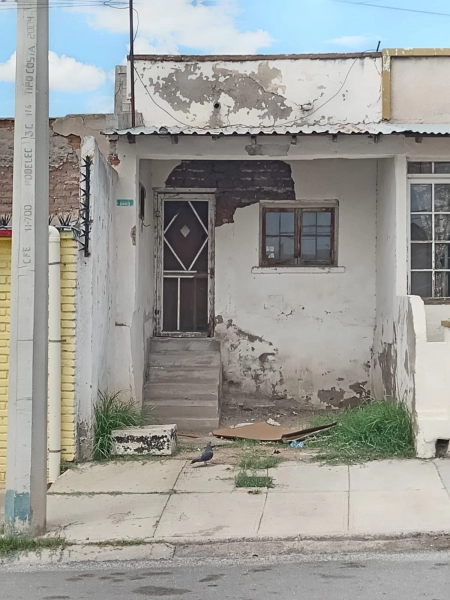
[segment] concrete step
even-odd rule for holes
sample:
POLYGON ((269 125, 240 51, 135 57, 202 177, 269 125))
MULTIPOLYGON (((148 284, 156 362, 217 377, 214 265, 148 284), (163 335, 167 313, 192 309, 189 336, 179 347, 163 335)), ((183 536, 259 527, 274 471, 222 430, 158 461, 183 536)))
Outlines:
POLYGON ((152 384, 164 383, 168 384, 173 383, 183 383, 188 385, 205 384, 213 384, 218 381, 219 373, 218 368, 203 367, 203 369, 195 367, 189 367, 179 368, 175 367, 165 368, 161 366, 150 366, 147 379, 147 383, 152 384))
POLYGON ((145 402, 153 403, 159 400, 177 400, 181 402, 184 400, 196 400, 200 403, 203 401, 214 401, 218 403, 219 399, 219 385, 204 384, 198 383, 197 384, 191 383, 187 384, 181 383, 146 383, 144 386, 144 392, 143 396, 145 402))
POLYGON ((199 367, 197 368, 209 367, 220 368, 220 352, 203 352, 199 354, 195 352, 188 351, 184 352, 176 351, 168 352, 157 351, 159 352, 151 352, 149 361, 150 367, 155 366, 168 367, 166 368, 176 367, 181 369, 185 367, 190 368, 199 367))
POLYGON ((176 423, 180 431, 207 433, 219 425, 220 392, 221 386, 221 366, 220 341, 208 338, 153 338, 150 344, 150 352, 144 388, 144 406, 152 406, 154 419, 160 423, 176 423))
POLYGON ((165 351, 165 352, 182 351, 186 352, 190 351, 197 352, 220 352, 220 341, 212 338, 152 338, 150 345, 150 353, 165 351))
MULTIPOLYGON (((219 418, 202 419, 198 418, 181 418, 181 417, 175 420, 171 420, 170 423, 174 423, 177 424, 178 433, 182 432, 187 433, 195 433, 199 434, 203 433, 207 434, 219 427, 219 418)), ((164 418, 160 421, 163 425, 164 418)))
POLYGON ((217 402, 215 406, 210 404, 194 405, 187 406, 185 403, 177 405, 176 401, 165 404, 158 402, 154 404, 151 414, 157 421, 165 422, 166 423, 173 422, 177 423, 177 419, 214 419, 218 418, 218 413, 217 402))

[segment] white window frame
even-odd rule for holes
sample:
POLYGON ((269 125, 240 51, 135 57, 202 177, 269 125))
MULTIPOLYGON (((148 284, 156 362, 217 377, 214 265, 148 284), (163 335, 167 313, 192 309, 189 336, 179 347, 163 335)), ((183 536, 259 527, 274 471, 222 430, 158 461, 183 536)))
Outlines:
MULTIPOLYGON (((408 184, 408 275, 408 293, 412 293, 411 287, 412 283, 412 273, 417 272, 431 272, 432 276, 432 296, 428 297, 422 297, 425 303, 434 304, 446 304, 450 303, 450 296, 435 296, 435 282, 436 272, 446 272, 450 273, 450 267, 447 269, 435 269, 436 255, 435 248, 437 244, 446 244, 450 246, 450 242, 435 239, 435 215, 450 215, 450 211, 442 212, 435 212, 434 207, 434 202, 435 184, 450 184, 450 174, 433 173, 425 174, 407 174, 408 184), (424 185, 431 184, 432 194, 432 204, 430 212, 415 212, 411 211, 411 192, 413 184, 424 185), (432 235, 431 240, 425 241, 415 241, 411 240, 411 215, 430 215, 432 223, 432 235), (431 269, 412 269, 412 248, 413 244, 431 244, 432 260, 431 269)), ((420 160, 414 159, 407 162, 432 162, 434 171, 434 163, 439 162, 450 162, 450 159, 434 160, 426 159, 420 160)))

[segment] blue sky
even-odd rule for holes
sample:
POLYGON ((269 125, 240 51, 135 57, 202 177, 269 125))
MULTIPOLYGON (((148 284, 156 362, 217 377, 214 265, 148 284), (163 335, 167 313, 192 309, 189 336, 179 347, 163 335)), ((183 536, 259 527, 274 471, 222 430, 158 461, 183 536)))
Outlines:
MULTIPOLYGON (((143 53, 183 53, 187 54, 345 52, 375 49, 379 40, 382 47, 450 47, 450 0, 356 0, 352 2, 330 0, 134 0, 140 21, 136 41, 136 51, 143 53)), ((112 110, 114 66, 123 62, 128 50, 127 15, 126 2, 115 1, 116 8, 102 6, 100 0, 50 0, 50 59, 51 79, 50 112, 53 117, 73 113, 108 112, 112 110)), ((0 118, 14 115, 14 61, 16 17, 13 0, 0 0, 0 118)))

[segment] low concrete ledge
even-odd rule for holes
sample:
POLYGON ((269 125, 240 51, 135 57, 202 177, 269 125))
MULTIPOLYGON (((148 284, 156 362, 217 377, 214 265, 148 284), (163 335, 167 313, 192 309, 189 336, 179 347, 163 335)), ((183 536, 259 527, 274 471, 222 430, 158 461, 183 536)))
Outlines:
POLYGON ((170 424, 168 425, 157 425, 141 427, 131 427, 113 431, 112 436, 114 441, 115 451, 115 455, 119 456, 130 455, 143 455, 170 456, 175 452, 177 445, 177 424, 170 424))

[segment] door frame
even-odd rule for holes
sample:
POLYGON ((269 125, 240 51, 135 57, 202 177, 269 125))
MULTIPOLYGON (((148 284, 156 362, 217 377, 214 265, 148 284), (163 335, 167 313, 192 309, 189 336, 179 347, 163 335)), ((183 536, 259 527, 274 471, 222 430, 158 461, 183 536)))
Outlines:
POLYGON ((154 335, 158 337, 213 337, 215 316, 214 304, 215 288, 215 189, 209 188, 185 188, 181 189, 175 188, 155 188, 154 193, 154 237, 155 241, 154 264, 154 288, 155 292, 154 327, 154 335), (208 200, 208 239, 209 243, 208 250, 208 332, 163 332, 163 207, 164 200, 178 200, 191 201, 195 199, 208 200))

